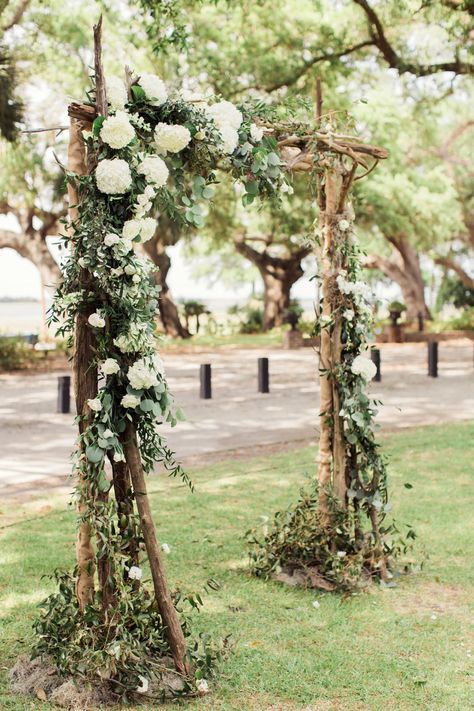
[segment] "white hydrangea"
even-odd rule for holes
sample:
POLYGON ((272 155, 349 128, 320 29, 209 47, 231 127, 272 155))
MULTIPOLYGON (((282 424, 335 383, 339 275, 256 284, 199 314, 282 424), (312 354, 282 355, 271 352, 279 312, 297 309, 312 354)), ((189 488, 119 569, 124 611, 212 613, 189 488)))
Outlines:
POLYGON ((128 572, 128 578, 134 580, 141 580, 143 573, 142 569, 138 566, 131 566, 128 572))
POLYGON ((165 123, 158 123, 155 128, 154 137, 155 143, 159 150, 166 151, 172 153, 176 153, 184 149, 189 143, 191 139, 191 134, 187 127, 180 125, 169 125, 165 123))
POLYGON ((140 402, 140 398, 130 394, 126 394, 128 395, 123 396, 121 400, 121 403, 124 408, 136 408, 137 406, 140 402))
POLYGON ((102 404, 100 399, 99 398, 95 398, 93 399, 89 399, 88 398, 87 403, 90 409, 96 412, 98 412, 102 410, 102 404))
POLYGON ((141 227, 141 221, 136 219, 126 220, 122 229, 122 237, 128 240, 132 240, 139 235, 141 227))
POLYGON ((136 361, 133 365, 128 368, 127 377, 131 386, 137 390, 146 390, 158 384, 158 379, 157 374, 153 366, 146 357, 136 361))
POLYGON ((113 159, 104 159, 99 162, 95 172, 97 187, 100 192, 107 194, 122 194, 128 191, 132 185, 132 177, 128 163, 124 159, 115 158, 113 159))
POLYGON ((375 364, 368 358, 362 355, 358 355, 353 361, 351 367, 352 372, 356 375, 360 375, 362 377, 367 381, 371 380, 375 375, 377 371, 375 364))
POLYGON ((253 141, 258 142, 262 140, 264 134, 264 130, 263 128, 258 126, 254 123, 252 123, 250 127, 250 136, 253 141))
POLYGON ((221 101, 205 108, 207 115, 212 118, 219 129, 223 128, 225 126, 229 126, 237 131, 241 125, 243 118, 242 114, 235 105, 228 101, 221 101))
POLYGON ((352 321, 354 318, 354 311, 351 309, 346 309, 343 313, 343 318, 347 321, 352 321))
POLYGON ((128 100, 127 91, 124 82, 117 76, 111 76, 106 79, 106 90, 108 103, 115 109, 123 109, 128 100))
POLYGON ((141 219, 141 223, 140 234, 141 242, 145 242, 151 239, 154 235, 156 231, 158 223, 156 219, 150 217, 141 219))
POLYGON ((88 318, 88 323, 92 326, 96 328, 101 328, 105 327, 105 320, 101 315, 99 312, 93 312, 88 318))
POLYGON ((100 132, 100 136, 104 143, 115 149, 121 149, 128 145, 135 137, 135 131, 126 112, 122 111, 118 111, 115 115, 108 117, 103 123, 100 132))
POLYGON ((161 187, 165 185, 169 176, 169 172, 165 162, 159 156, 149 155, 142 160, 138 167, 138 172, 144 175, 147 182, 153 183, 157 187, 161 187))
POLYGON ((237 148, 239 139, 237 130, 229 125, 218 127, 222 138, 222 151, 226 154, 232 154, 235 150, 237 148))
POLYGON ((167 101, 168 95, 166 87, 164 83, 157 75, 145 73, 141 75, 138 83, 145 93, 151 104, 155 106, 160 106, 167 101))
POLYGON ((116 374, 120 369, 120 366, 117 360, 112 358, 108 358, 101 364, 100 368, 101 372, 106 375, 116 374))
POLYGON ((116 244, 120 241, 120 237, 117 235, 113 233, 108 233, 104 238, 104 243, 107 247, 111 247, 116 244))

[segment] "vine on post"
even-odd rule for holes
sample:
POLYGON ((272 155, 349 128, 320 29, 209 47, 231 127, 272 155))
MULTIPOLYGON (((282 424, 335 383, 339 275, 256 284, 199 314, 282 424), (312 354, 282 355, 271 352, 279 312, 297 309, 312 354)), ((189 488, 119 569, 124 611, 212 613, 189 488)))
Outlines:
POLYGON ((163 550, 158 542, 146 488, 145 474, 160 462, 170 475, 191 483, 158 431, 163 422, 174 426, 182 417, 168 389, 163 363, 157 352, 156 316, 159 292, 152 275, 155 268, 141 247, 159 228, 156 214, 192 227, 202 226, 206 204, 213 196, 217 168, 226 170, 244 184, 243 204, 251 204, 258 196, 275 197, 286 183, 275 140, 256 125, 266 107, 249 108, 218 99, 170 90, 158 76, 125 71, 125 76, 104 78, 101 56, 101 21, 95 28, 95 82, 87 101, 69 106, 71 125, 67 175, 70 202, 69 229, 64 241, 69 253, 63 268, 63 277, 51 313, 51 321, 58 324, 58 332, 74 341, 74 372, 79 434, 74 459, 78 513, 77 564, 74 574, 56 572, 59 590, 45 601, 43 614, 35 625, 39 636, 36 653, 49 657, 61 674, 108 686, 115 697, 129 699, 137 693, 205 693, 216 655, 204 636, 198 640, 191 636, 189 615, 183 609, 199 607, 201 597, 170 592, 166 577, 163 550), (146 579, 149 568, 154 592, 151 596, 146 579), (175 670, 172 683, 168 683, 170 663, 175 670))

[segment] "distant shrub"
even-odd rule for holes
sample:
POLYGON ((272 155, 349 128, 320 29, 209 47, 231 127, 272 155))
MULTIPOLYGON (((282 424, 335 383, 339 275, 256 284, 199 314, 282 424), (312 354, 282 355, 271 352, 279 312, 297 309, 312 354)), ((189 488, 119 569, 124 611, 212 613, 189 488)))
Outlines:
POLYGON ((433 323, 431 330, 438 331, 461 330, 474 330, 474 308, 468 308, 459 312, 459 314, 443 321, 438 320, 433 323))
POLYGON ((23 339, 10 337, 0 336, 0 371, 8 371, 25 368, 34 356, 28 344, 23 339))

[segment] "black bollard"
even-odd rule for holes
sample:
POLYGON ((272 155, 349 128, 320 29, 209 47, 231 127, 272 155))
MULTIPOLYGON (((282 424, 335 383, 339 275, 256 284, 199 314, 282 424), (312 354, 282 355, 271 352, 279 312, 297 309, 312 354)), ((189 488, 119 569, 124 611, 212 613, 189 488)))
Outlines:
POLYGON ((431 377, 438 377, 438 341, 428 341, 428 375, 431 377))
POLYGON ((58 376, 58 389, 57 408, 57 412, 63 414, 70 414, 70 386, 71 380, 70 376, 58 376))
POLYGON ((200 399, 211 399, 212 395, 211 382, 211 364, 200 364, 200 399))
POLYGON ((418 330, 419 332, 423 332, 424 330, 424 320, 422 312, 418 312, 417 316, 418 324, 418 330))
POLYGON ((267 357, 258 358, 258 393, 269 393, 269 360, 267 357))
POLYGON ((372 348, 370 353, 372 361, 376 367, 376 373, 373 378, 374 382, 381 382, 381 356, 380 349, 376 348, 372 348))

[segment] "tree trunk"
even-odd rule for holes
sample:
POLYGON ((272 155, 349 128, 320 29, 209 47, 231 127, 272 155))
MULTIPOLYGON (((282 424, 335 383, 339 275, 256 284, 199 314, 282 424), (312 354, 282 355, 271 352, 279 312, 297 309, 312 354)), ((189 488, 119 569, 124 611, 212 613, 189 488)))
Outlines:
POLYGON ((374 268, 378 269, 400 286, 404 303, 407 308, 406 315, 408 320, 416 320, 420 312, 425 319, 431 319, 431 315, 425 299, 424 286, 418 253, 403 235, 399 237, 386 237, 394 249, 390 259, 376 255, 370 255, 365 261, 364 266, 368 268, 374 268))
POLYGON ((160 318, 163 329, 166 334, 174 337, 189 338, 191 335, 188 329, 183 326, 180 319, 177 306, 173 299, 167 283, 167 277, 171 264, 170 258, 166 252, 165 246, 160 242, 159 238, 155 238, 144 243, 144 248, 148 255, 159 268, 154 274, 156 283, 161 287, 160 297, 158 302, 160 318))
POLYGON ((290 293, 293 282, 289 280, 286 273, 276 275, 267 270, 260 270, 264 286, 264 301, 263 330, 266 331, 278 326, 282 325, 285 312, 289 307, 290 303, 290 293))

